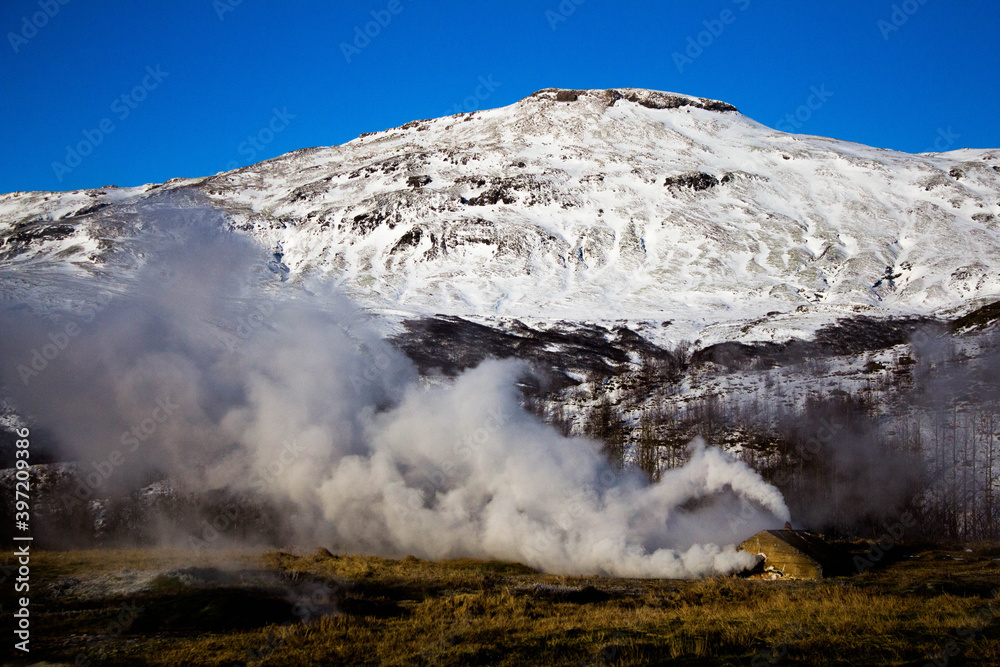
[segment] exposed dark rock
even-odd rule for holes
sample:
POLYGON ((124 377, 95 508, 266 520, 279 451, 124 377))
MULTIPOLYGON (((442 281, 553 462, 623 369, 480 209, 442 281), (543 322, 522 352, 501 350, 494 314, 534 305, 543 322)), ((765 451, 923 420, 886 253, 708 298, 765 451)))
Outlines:
POLYGON ((474 187, 490 186, 478 195, 462 203, 472 206, 496 205, 501 202, 508 205, 518 203, 518 197, 515 193, 522 193, 520 204, 526 206, 549 203, 554 200, 551 193, 547 192, 542 182, 535 176, 531 174, 522 174, 510 177, 471 177, 465 182, 474 187))
POLYGON ((111 205, 107 203, 96 203, 92 205, 84 208, 74 213, 71 217, 80 217, 92 214, 97 212, 111 205))
POLYGON ((416 120, 410 121, 397 128, 393 128, 391 129, 404 130, 416 129, 419 131, 427 130, 427 124, 436 119, 418 119, 416 120))
POLYGON ((376 228, 382 222, 382 218, 375 212, 370 212, 357 215, 353 219, 352 229, 365 234, 370 232, 376 228))
POLYGON ((495 186, 474 197, 467 200, 467 204, 471 206, 475 206, 496 205, 502 201, 505 204, 513 204, 517 201, 509 188, 502 186, 495 186))
POLYGON ((403 235, 391 250, 391 254, 395 254, 409 247, 413 247, 418 245, 422 236, 422 231, 420 227, 416 227, 404 233, 403 235))
POLYGON ((327 177, 317 181, 300 186, 294 189, 284 200, 291 203, 301 201, 310 201, 325 194, 330 188, 330 182, 333 177, 327 177))
POLYGON ((692 172, 676 176, 668 177, 663 185, 674 188, 679 187, 686 187, 696 191, 708 190, 720 184, 720 180, 709 174, 702 172, 692 172))
POLYGON ((733 172, 726 172, 720 180, 720 184, 728 184, 739 180, 756 181, 761 181, 766 182, 770 180, 768 177, 758 174, 741 171, 735 171, 733 172))
POLYGON ((414 152, 395 155, 364 166, 349 174, 349 178, 367 177, 377 174, 392 174, 398 171, 415 171, 423 168, 428 163, 428 154, 423 152, 414 152))
POLYGON ((615 91, 625 99, 650 109, 672 109, 690 106, 712 111, 727 112, 737 112, 737 108, 724 102, 701 98, 691 99, 657 91, 615 91))
POLYGON ((428 175, 416 175, 414 176, 410 176, 407 180, 407 185, 412 188, 419 188, 431 183, 433 179, 428 175))
POLYGON ((376 195, 362 202, 360 208, 364 211, 353 216, 350 227, 354 231, 366 235, 381 225, 393 229, 403 221, 405 211, 416 205, 417 200, 407 190, 401 190, 376 195))
POLYGON ((75 231, 75 227, 70 224, 53 224, 49 222, 24 222, 14 225, 11 233, 0 241, 0 259, 10 259, 22 253, 32 246, 52 240, 58 240, 72 235, 75 231))
POLYGON ((675 109, 685 107, 693 107, 712 111, 725 112, 737 112, 737 108, 724 102, 702 98, 690 98, 652 90, 632 90, 618 89, 596 90, 582 90, 550 88, 534 92, 530 97, 537 98, 551 99, 559 102, 574 102, 585 96, 594 96, 605 101, 608 106, 612 106, 618 101, 623 99, 651 109, 675 109))
POLYGON ((884 275, 871 286, 876 289, 886 283, 888 284, 889 288, 895 288, 895 280, 902 277, 903 273, 894 273, 894 268, 890 266, 885 269, 884 275))

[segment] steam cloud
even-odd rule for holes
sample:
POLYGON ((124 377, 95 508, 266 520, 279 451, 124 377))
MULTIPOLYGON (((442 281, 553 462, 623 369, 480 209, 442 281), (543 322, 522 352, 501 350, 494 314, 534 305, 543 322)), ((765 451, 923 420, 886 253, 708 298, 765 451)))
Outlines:
POLYGON ((776 527, 789 518, 783 497, 745 464, 696 440, 687 466, 665 472, 659 484, 650 485, 637 473, 614 473, 593 440, 564 437, 519 406, 517 383, 529 370, 518 361, 489 361, 451 381, 422 381, 411 363, 374 330, 370 317, 320 281, 300 287, 278 281, 265 269, 259 248, 231 234, 187 231, 186 240, 159 250, 120 296, 77 332, 37 374, 24 375, 35 353, 71 320, 65 312, 46 319, 6 306, 0 320, 2 382, 18 409, 54 433, 63 458, 100 462, 119 451, 125 460, 109 482, 126 488, 157 470, 185 489, 254 492, 288 508, 287 526, 299 546, 322 545, 337 550, 430 558, 475 557, 515 560, 546 571, 634 576, 687 577, 729 572, 754 564, 755 558, 731 546, 760 529, 776 527))

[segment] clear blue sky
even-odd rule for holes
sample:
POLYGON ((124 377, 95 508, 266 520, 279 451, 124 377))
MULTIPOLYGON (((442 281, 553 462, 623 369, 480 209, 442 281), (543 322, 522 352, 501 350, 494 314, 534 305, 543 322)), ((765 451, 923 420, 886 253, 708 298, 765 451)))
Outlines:
POLYGON ((788 114, 800 111, 799 131, 914 152, 937 148, 999 147, 1000 4, 995 0, 916 0, 880 1, 801 2, 753 0, 644 1, 574 0, 561 0, 470 2, 455 0, 362 0, 351 2, 236 0, 4 0, 0 5, 0 94, 0 190, 58 190, 164 181, 170 177, 207 175, 305 147, 345 143, 360 134, 450 112, 479 90, 482 107, 506 106, 540 88, 646 87, 726 100, 765 125, 776 126, 788 114), (343 53, 375 11, 387 23, 359 52, 343 53), (96 142, 74 167, 65 147, 96 142), (813 87, 833 94, 824 101, 810 95, 813 87), (674 52, 696 57, 678 64, 674 52), (488 95, 480 76, 497 86, 488 95), (703 43, 700 54, 688 39, 703 43), (798 110, 809 101, 816 109, 798 110))

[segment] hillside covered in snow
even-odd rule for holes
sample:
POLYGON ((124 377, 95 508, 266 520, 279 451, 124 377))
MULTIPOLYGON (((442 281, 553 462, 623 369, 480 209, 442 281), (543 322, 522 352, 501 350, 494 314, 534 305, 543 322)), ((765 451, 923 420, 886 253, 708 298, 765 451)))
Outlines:
MULTIPOLYGON (((565 460, 600 446, 611 471, 641 470, 652 481, 698 468, 697 436, 723 448, 787 497, 793 515, 810 524, 857 533, 905 506, 920 508, 924 530, 953 536, 993 537, 995 415, 1000 345, 1000 149, 913 155, 823 138, 780 133, 743 116, 731 104, 640 89, 541 91, 507 108, 407 123, 339 146, 305 149, 225 174, 138 187, 0 195, 0 329, 11 336, 0 359, 28 414, 14 415, 13 406, 1 406, 0 451, 10 448, 10 427, 69 410, 50 442, 39 436, 37 464, 93 458, 115 443, 116 428, 145 423, 146 409, 132 404, 151 398, 119 383, 122 376, 142 387, 173 385, 155 396, 190 394, 194 411, 157 434, 142 477, 121 480, 119 504, 92 499, 78 514, 49 511, 66 525, 94 526, 93 539, 133 532, 162 503, 211 515, 217 497, 171 495, 163 490, 190 473, 189 454, 167 461, 174 446, 191 445, 200 457, 206 450, 206 432, 181 437, 172 430, 212 424, 223 433, 207 466, 223 459, 233 441, 245 442, 274 431, 311 435, 325 451, 300 467, 312 476, 342 454, 343 423, 328 423, 339 409, 347 423, 406 404, 397 394, 402 386, 474 386, 487 358, 521 358, 534 372, 504 371, 522 406, 557 428, 543 439, 562 452, 562 435, 586 436, 565 460), (232 435, 267 377, 282 408, 261 412, 261 431, 232 435), (57 332, 75 330, 80 339, 61 357, 34 357, 57 332), (385 394, 353 407, 349 400, 382 382, 385 394), (77 424, 96 412, 121 413, 87 430, 77 424), (362 307, 363 327, 330 284, 362 307), (378 339, 359 342, 352 332, 373 323, 378 339), (90 387, 87 372, 104 379, 105 395, 90 387)), ((400 475, 420 483, 413 436, 426 426, 431 463, 444 456, 440 436, 477 392, 455 390, 456 404, 404 410, 408 416, 445 414, 441 423, 400 428, 400 475)), ((451 460, 426 475, 412 506, 433 507, 451 460)), ((497 436, 497 454, 520 464, 529 456, 510 456, 520 436, 497 436)), ((213 480, 223 500, 241 487, 228 477, 213 480)), ((245 505, 249 526, 270 506, 245 505)), ((37 468, 38 481, 67 467, 37 468)), ((264 437, 260 451, 270 453, 279 437, 264 437)), ((471 420, 475 438, 488 419, 471 420)), ((495 390, 476 405, 492 406, 495 390)))
POLYGON ((116 268, 141 264, 138 242, 150 227, 149 211, 165 208, 218 211, 228 225, 279 251, 278 263, 292 282, 313 275, 330 276, 366 307, 402 317, 441 314, 490 321, 629 323, 647 339, 664 342, 781 339, 813 332, 822 325, 852 314, 907 316, 963 314, 1000 296, 1000 150, 960 150, 942 154, 913 155, 818 137, 788 134, 767 128, 722 102, 640 89, 572 91, 549 88, 508 107, 410 123, 333 147, 304 149, 242 169, 200 179, 175 179, 165 184, 59 193, 16 193, 0 196, 0 274, 8 285, 60 285, 71 276, 95 275, 114 283, 116 268))

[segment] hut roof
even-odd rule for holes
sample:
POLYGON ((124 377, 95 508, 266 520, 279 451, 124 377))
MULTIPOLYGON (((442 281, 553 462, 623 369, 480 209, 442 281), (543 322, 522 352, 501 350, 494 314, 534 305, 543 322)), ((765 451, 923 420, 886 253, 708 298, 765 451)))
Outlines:
POLYGON ((743 550, 765 555, 764 567, 772 567, 790 576, 809 578, 845 574, 850 570, 849 561, 843 553, 817 535, 806 531, 786 530, 770 530, 761 532, 739 545, 743 550))

